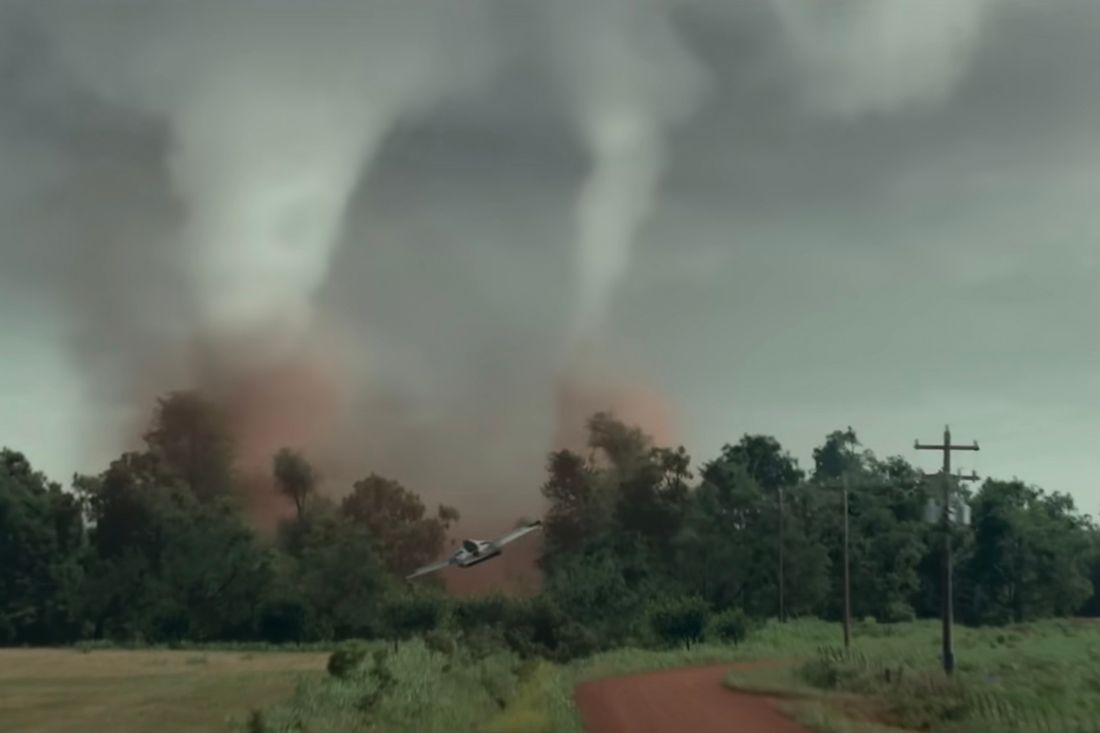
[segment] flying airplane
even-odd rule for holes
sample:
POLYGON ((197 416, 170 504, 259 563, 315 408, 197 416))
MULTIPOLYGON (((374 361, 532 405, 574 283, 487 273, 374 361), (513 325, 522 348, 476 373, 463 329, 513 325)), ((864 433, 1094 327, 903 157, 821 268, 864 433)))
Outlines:
POLYGON ((536 530, 543 524, 539 519, 516 529, 497 539, 489 541, 473 539, 462 540, 461 547, 452 554, 449 558, 421 567, 408 576, 406 580, 441 570, 450 566, 466 568, 479 564, 500 555, 504 546, 527 534, 536 530))

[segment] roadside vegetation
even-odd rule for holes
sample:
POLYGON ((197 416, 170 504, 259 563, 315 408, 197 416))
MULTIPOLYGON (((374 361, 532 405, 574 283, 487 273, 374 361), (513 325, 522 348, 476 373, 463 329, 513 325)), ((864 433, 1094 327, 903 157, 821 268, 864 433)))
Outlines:
POLYGON ((957 669, 950 679, 941 671, 940 626, 935 621, 894 625, 858 624, 856 641, 848 653, 834 641, 782 667, 734 671, 726 681, 734 689, 777 694, 787 699, 792 715, 822 733, 872 731, 888 728, 939 733, 1013 731, 1043 733, 1094 733, 1100 729, 1100 624, 1084 620, 1057 620, 990 628, 958 627, 956 639, 957 669))

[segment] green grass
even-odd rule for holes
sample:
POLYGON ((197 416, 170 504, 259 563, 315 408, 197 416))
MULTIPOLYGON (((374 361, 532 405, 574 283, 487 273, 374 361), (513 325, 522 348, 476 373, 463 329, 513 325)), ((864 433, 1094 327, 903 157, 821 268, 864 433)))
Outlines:
POLYGON ((300 680, 324 676, 324 654, 207 652, 148 650, 0 649, 0 730, 27 733, 84 733, 88 731, 110 731, 114 733, 177 733, 226 730, 228 720, 245 718, 251 707, 263 707, 291 695, 300 680))
POLYGON ((797 664, 782 668, 733 672, 726 683, 737 689, 793 695, 801 699, 790 704, 797 718, 823 732, 861 730, 851 725, 886 726, 943 733, 969 732, 1090 733, 1100 730, 1100 625, 1079 621, 1052 621, 1002 628, 956 628, 956 675, 949 680, 940 668, 940 625, 935 621, 893 625, 858 624, 850 657, 834 642, 802 657, 797 664))

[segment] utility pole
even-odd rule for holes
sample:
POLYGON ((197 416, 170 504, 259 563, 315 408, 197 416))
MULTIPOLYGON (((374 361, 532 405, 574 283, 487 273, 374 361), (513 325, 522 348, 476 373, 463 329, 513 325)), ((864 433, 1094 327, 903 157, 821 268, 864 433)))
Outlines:
POLYGON ((840 488, 842 497, 843 523, 842 569, 843 573, 842 588, 843 613, 842 620, 844 648, 846 653, 850 650, 851 640, 851 591, 850 556, 850 522, 849 499, 851 480, 847 469, 841 474, 839 483, 831 481, 826 485, 833 489, 840 488))
POLYGON ((778 486, 779 527, 778 535, 779 539, 778 579, 779 601, 779 619, 780 623, 786 623, 786 617, 784 591, 785 590, 784 573, 784 490, 783 486, 778 486))
POLYGON ((843 477, 842 491, 843 495, 843 614, 843 632, 845 653, 849 653, 851 637, 851 606, 850 583, 849 534, 849 481, 848 476, 846 472, 843 477))
MULTIPOLYGON (((950 515, 952 494, 951 451, 978 451, 979 447, 976 440, 971 446, 952 444, 949 426, 945 426, 944 436, 942 445, 926 445, 916 441, 914 445, 916 450, 934 450, 943 452, 943 466, 941 475, 943 487, 942 521, 944 532, 944 559, 942 573, 942 622, 943 626, 942 637, 944 671, 949 675, 953 674, 955 664, 953 638, 953 620, 952 553, 950 527, 950 515)), ((956 477, 960 479, 976 479, 977 475, 956 477)))

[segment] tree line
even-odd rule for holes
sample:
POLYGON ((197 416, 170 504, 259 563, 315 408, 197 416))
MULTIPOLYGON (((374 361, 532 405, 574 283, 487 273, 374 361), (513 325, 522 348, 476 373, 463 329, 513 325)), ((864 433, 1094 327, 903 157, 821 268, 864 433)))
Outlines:
MULTIPOLYGON (((925 505, 938 489, 901 457, 878 459, 849 428, 826 435, 808 472, 770 435, 745 435, 695 472, 685 449, 656 446, 644 432, 602 412, 589 419, 587 450, 551 452, 541 490, 545 501, 542 591, 534 598, 447 600, 437 577, 409 586, 403 575, 443 555, 458 511, 442 504, 431 511, 418 495, 391 478, 370 474, 337 501, 318 494, 315 470, 301 454, 287 448, 272 457, 270 480, 293 510, 272 535, 251 526, 230 432, 215 408, 194 393, 175 393, 159 401, 140 450, 123 454, 99 475, 75 477, 69 490, 48 480, 18 451, 0 451, 0 643, 43 645, 93 639, 141 642, 260 640, 276 643, 361 638, 398 638, 448 624, 468 635, 491 634, 524 652, 572 655, 660 636, 691 636, 707 615, 719 619, 722 635, 737 639, 750 620, 777 616, 781 577, 788 614, 838 619, 842 610, 842 480, 850 487, 852 609, 856 617, 891 622, 938 615, 943 528, 924 522, 925 505)), ((1077 614, 1100 615, 1100 529, 1065 496, 1020 482, 987 479, 977 490, 964 490, 973 509, 971 526, 954 528, 957 617, 968 624, 998 624, 1077 614)))

